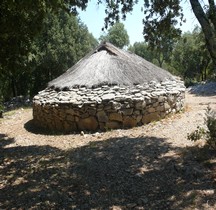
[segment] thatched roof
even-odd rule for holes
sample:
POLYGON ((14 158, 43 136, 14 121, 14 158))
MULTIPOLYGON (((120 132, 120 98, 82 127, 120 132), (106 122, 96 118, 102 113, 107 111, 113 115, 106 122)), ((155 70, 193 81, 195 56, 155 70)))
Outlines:
POLYGON ((90 87, 95 86, 99 86, 103 84, 113 84, 131 86, 135 84, 141 84, 152 81, 161 82, 167 80, 175 80, 173 76, 168 72, 160 68, 140 57, 124 50, 119 49, 111 44, 109 43, 103 43, 94 50, 88 54, 82 59, 63 74, 49 83, 48 86, 62 89, 65 88, 71 88, 75 86, 85 86, 90 87))

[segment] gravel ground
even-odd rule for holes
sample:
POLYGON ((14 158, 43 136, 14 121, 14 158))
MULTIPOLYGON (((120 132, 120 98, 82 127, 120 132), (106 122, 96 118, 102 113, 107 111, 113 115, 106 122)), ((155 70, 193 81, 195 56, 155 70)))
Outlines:
POLYGON ((216 209, 216 154, 203 147, 203 142, 194 143, 187 140, 187 134, 195 130, 198 125, 203 126, 205 110, 209 105, 216 110, 216 96, 212 94, 207 96, 202 92, 202 96, 187 93, 185 111, 157 122, 127 130, 114 130, 103 133, 85 134, 56 135, 46 134, 32 126, 32 109, 20 109, 6 113, 4 119, 0 120, 0 209, 110 209, 116 210, 123 209, 216 209))

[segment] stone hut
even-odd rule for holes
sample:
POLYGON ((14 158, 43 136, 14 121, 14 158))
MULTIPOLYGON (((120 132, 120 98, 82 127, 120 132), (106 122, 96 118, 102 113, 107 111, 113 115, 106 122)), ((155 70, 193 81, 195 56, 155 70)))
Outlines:
POLYGON ((124 128, 128 128, 141 125, 164 118, 166 115, 180 111, 183 107, 185 94, 185 88, 183 82, 166 71, 156 66, 142 58, 134 54, 117 48, 109 43, 103 43, 73 66, 62 75, 49 83, 47 88, 36 95, 33 100, 33 116, 34 122, 38 125, 51 130, 60 131, 64 133, 82 131, 92 131, 124 128))

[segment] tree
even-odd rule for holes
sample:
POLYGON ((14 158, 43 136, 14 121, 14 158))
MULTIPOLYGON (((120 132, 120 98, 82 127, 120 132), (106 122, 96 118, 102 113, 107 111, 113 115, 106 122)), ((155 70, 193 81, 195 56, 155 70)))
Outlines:
MULTIPOLYGON (((33 13, 30 13, 31 8, 28 8, 27 12, 22 10, 18 12, 15 10, 20 7, 19 2, 14 1, 14 4, 11 10, 15 12, 14 14, 7 15, 6 20, 14 19, 14 15, 17 13, 18 24, 25 25, 22 31, 19 25, 17 27, 14 22, 15 29, 11 28, 9 32, 6 29, 0 32, 0 36, 4 38, 0 40, 0 42, 4 48, 0 48, 1 53, 0 70, 0 97, 4 96, 5 99, 9 99, 8 97, 19 95, 34 94, 41 89, 45 87, 48 81, 58 76, 82 57, 89 51, 97 45, 97 42, 93 36, 88 31, 87 27, 73 15, 62 9, 57 9, 60 11, 55 11, 50 8, 46 7, 46 11, 40 21, 40 25, 38 31, 35 29, 31 29, 35 31, 29 32, 31 24, 35 27, 36 22, 29 20, 32 18, 34 19, 33 13), (23 16, 27 22, 19 20, 23 16)), ((9 12, 10 9, 10 4, 8 5, 3 1, 9 12)), ((26 9, 28 5, 23 4, 25 9, 26 9)), ((39 17, 43 13, 39 11, 39 17)), ((0 23, 4 25, 1 18, 0 23)), ((8 24, 10 25, 10 20, 8 24)))
MULTIPOLYGON (((31 45, 36 35, 39 34, 42 29, 42 24, 48 10, 55 12, 59 11, 61 9, 75 13, 77 8, 85 9, 89 0, 64 0, 66 1, 54 0, 50 1, 42 0, 34 1, 36 0, 2 0, 0 4, 0 47, 0 77, 4 77, 7 76, 8 83, 10 83, 13 90, 13 94, 16 95, 17 75, 25 75, 28 61, 31 59, 31 45)), ((177 28, 177 24, 184 22, 182 9, 180 5, 181 0, 164 0, 160 1, 156 0, 144 0, 143 8, 144 16, 143 22, 144 24, 143 34, 146 41, 151 47, 161 46, 161 41, 164 42, 164 37, 171 39, 180 38, 181 30, 177 28)), ((208 5, 202 6, 199 0, 189 0, 194 13, 201 25, 206 41, 206 45, 215 66, 216 66, 216 6, 214 0, 208 0, 208 5)), ((105 5, 105 11, 107 15, 105 19, 105 27, 106 27, 120 21, 120 17, 125 19, 127 13, 132 11, 135 4, 137 4, 138 0, 106 0, 104 1, 98 0, 99 5, 102 1, 105 5)))
POLYGON ((192 80, 205 80, 207 75, 207 70, 211 62, 211 60, 209 54, 207 50, 205 50, 205 44, 203 34, 200 30, 199 28, 195 28, 193 32, 191 33, 187 33, 183 34, 182 38, 179 40, 174 49, 172 55, 171 65, 176 71, 175 73, 181 76, 182 76, 186 83, 190 82, 192 80))
POLYGON ((215 66, 216 69, 216 6, 214 0, 209 0, 209 3, 208 8, 205 13, 199 1, 197 0, 190 0, 191 5, 194 13, 200 24, 204 33, 207 47, 215 66))
MULTIPOLYGON (((144 12, 144 20, 143 18, 144 27, 143 32, 146 42, 153 46, 157 46, 158 38, 161 38, 161 34, 166 37, 169 36, 173 38, 179 38, 181 33, 180 29, 176 27, 180 20, 180 25, 185 21, 183 17, 183 11, 180 5, 181 0, 164 0, 160 1, 150 0, 144 0, 143 10, 144 12), (158 34, 158 37, 154 34, 158 34)), ((214 0, 208 0, 209 4, 202 7, 201 3, 197 0, 190 0, 191 7, 196 17, 200 24, 206 40, 206 45, 211 57, 214 64, 216 67, 216 6, 214 0)), ((105 11, 107 15, 105 19, 105 27, 111 24, 112 25, 115 21, 119 21, 121 16, 124 20, 127 14, 133 10, 134 5, 138 3, 138 0, 128 0, 124 1, 118 0, 114 1, 106 0, 106 9, 105 11)))
POLYGON ((87 4, 87 0, 83 1, 66 0, 66 1, 53 0, 53 1, 40 0, 34 1, 36 0, 1 0, 0 5, 0 46, 0 78, 7 78, 8 82, 13 90, 13 96, 17 95, 16 85, 18 85, 17 76, 25 74, 31 48, 32 43, 34 39, 41 31, 43 27, 43 21, 46 16, 48 9, 54 13, 58 12, 59 9, 62 9, 66 11, 76 13, 76 8, 78 7, 84 9, 87 4))
POLYGON ((152 62, 154 58, 153 53, 149 48, 147 43, 143 42, 135 42, 132 47, 131 45, 128 49, 130 51, 143 58, 149 61, 150 62, 152 62))
POLYGON ((125 28, 123 23, 117 22, 109 29, 107 34, 100 37, 99 40, 102 41, 108 41, 116 46, 120 48, 122 48, 129 45, 129 37, 127 32, 125 28))
POLYGON ((35 94, 40 90, 46 87, 47 83, 53 79, 60 75, 73 65, 97 45, 97 42, 93 36, 89 33, 87 28, 76 16, 72 16, 64 11, 63 10, 60 12, 55 14, 51 12, 48 12, 46 17, 43 22, 44 27, 42 31, 39 36, 37 36, 33 43, 33 47, 32 52, 34 52, 32 62, 30 62, 29 67, 32 70, 30 78, 29 76, 31 87, 31 95, 35 94))

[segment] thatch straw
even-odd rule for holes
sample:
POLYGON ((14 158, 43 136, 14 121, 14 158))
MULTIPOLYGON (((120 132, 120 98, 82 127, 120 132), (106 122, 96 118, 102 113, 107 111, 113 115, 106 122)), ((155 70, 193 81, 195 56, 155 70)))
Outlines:
POLYGON ((152 81, 161 82, 167 80, 175 80, 173 76, 168 72, 160 68, 140 57, 136 55, 120 49, 116 47, 109 43, 103 43, 93 51, 87 55, 76 64, 66 71, 65 73, 49 83, 48 86, 62 89, 65 88, 71 88, 75 86, 84 86, 88 87, 99 86, 102 84, 107 84, 111 85, 114 84, 127 86, 131 86, 135 84, 141 84, 152 81))

